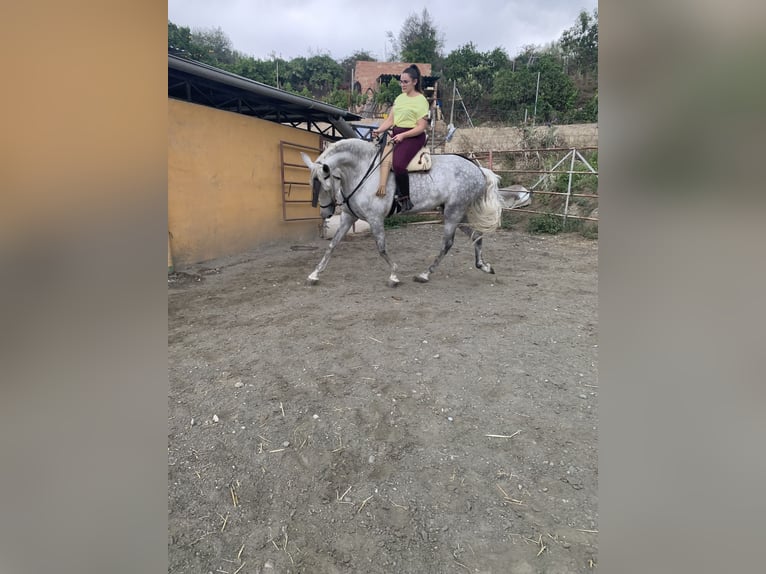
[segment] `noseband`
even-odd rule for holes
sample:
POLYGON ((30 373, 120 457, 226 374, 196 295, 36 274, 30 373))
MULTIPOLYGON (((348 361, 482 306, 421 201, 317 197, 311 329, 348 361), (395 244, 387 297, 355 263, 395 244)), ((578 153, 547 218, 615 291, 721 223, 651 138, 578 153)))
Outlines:
MULTIPOLYGON (((318 205, 322 209, 331 207, 334 211, 336 204, 334 194, 331 194, 331 202, 325 205, 320 204, 318 200, 321 184, 321 182, 316 177, 313 182, 312 189, 312 207, 316 207, 318 205)), ((328 179, 332 176, 328 175, 323 179, 328 179)))

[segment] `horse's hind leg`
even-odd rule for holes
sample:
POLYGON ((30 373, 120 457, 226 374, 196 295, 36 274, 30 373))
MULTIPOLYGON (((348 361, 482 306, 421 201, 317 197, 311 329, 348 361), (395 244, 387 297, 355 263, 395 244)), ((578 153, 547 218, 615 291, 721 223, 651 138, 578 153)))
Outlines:
POLYGON ((320 273, 324 271, 329 261, 333 251, 337 245, 343 238, 357 219, 344 211, 341 215, 339 226, 337 230, 325 252, 323 257, 313 272, 307 277, 307 285, 314 285, 318 282, 320 273))
POLYGON ((442 249, 428 269, 412 278, 417 282, 424 283, 429 282, 430 276, 453 245, 455 232, 457 225, 446 218, 449 217, 445 211, 444 235, 443 236, 442 249))
POLYGON ((482 256, 482 245, 483 237, 481 233, 477 232, 467 225, 459 225, 460 229, 469 236, 474 245, 475 253, 475 264, 477 268, 485 272, 493 274, 496 273, 489 263, 483 261, 482 256))

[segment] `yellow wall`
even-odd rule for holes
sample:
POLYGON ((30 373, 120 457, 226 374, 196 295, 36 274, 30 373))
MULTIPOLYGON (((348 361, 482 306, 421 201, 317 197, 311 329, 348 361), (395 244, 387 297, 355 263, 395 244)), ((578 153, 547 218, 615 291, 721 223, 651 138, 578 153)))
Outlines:
MULTIPOLYGON (((215 258, 244 252, 264 243, 282 240, 299 241, 316 238, 319 232, 318 209, 306 204, 290 204, 287 217, 317 217, 308 221, 284 221, 281 176, 280 140, 315 148, 319 147, 321 138, 318 134, 238 114, 176 100, 168 99, 168 185, 169 267, 172 263, 177 268, 215 258)), ((285 179, 307 183, 291 188, 290 199, 311 200, 307 169, 289 168, 285 179)), ((303 164, 297 151, 293 149, 286 158, 286 162, 303 164)), ((319 152, 312 151, 307 154, 315 159, 319 152)))

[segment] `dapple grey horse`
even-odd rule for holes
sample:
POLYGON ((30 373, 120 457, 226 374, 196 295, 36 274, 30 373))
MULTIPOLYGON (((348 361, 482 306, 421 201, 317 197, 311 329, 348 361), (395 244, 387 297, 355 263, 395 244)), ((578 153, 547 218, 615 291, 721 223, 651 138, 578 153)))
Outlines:
MULTIPOLYGON (((390 266, 389 286, 398 286, 397 266, 387 255, 384 228, 384 220, 391 210, 395 187, 394 177, 388 179, 386 196, 382 197, 376 195, 379 178, 381 147, 372 142, 360 139, 345 139, 332 144, 314 162, 305 153, 301 154, 311 173, 312 205, 320 207, 320 216, 326 219, 333 215, 338 204, 342 207, 339 227, 317 267, 308 277, 308 284, 315 284, 326 267, 334 249, 358 218, 369 224, 380 255, 390 266)), ((499 176, 458 154, 432 155, 432 168, 427 172, 410 173, 410 197, 414 208, 406 213, 413 213, 442 207, 444 223, 442 248, 432 264, 423 272, 413 277, 416 282, 428 282, 431 275, 453 244, 455 231, 459 227, 472 238, 474 246, 476 267, 487 273, 495 273, 491 265, 482 259, 482 234, 498 229, 502 212, 502 204, 498 192, 499 176)))

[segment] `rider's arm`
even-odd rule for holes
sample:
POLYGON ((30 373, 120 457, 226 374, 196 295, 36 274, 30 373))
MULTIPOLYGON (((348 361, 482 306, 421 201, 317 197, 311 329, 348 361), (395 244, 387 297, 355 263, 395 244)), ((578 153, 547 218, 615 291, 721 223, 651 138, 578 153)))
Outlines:
POLYGON ((376 137, 390 128, 394 125, 394 113, 392 108, 389 114, 384 120, 377 128, 372 131, 372 135, 376 137))

